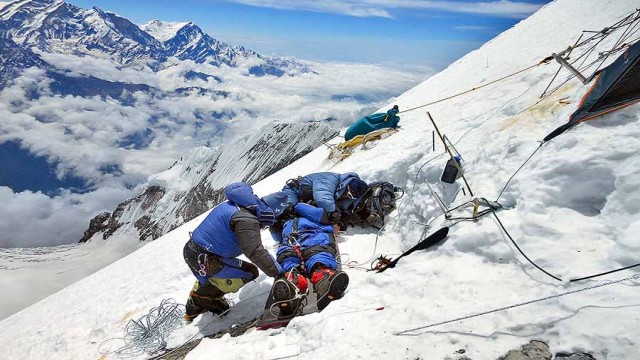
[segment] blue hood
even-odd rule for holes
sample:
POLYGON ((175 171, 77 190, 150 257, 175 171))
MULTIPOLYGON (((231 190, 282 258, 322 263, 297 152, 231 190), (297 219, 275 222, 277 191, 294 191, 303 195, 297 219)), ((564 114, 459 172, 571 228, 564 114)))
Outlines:
POLYGON ((236 205, 245 208, 254 209, 258 204, 259 199, 253 192, 251 186, 243 182, 237 182, 228 185, 224 191, 226 198, 232 203, 236 205))

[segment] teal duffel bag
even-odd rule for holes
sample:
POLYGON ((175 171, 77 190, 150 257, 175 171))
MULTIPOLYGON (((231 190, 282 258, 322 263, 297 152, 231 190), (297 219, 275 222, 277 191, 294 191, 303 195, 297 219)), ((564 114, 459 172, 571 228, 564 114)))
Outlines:
POLYGON ((364 135, 373 131, 385 128, 396 128, 400 119, 397 115, 388 113, 392 110, 386 113, 377 113, 361 118, 348 128, 345 134, 345 140, 347 141, 359 135, 364 135))

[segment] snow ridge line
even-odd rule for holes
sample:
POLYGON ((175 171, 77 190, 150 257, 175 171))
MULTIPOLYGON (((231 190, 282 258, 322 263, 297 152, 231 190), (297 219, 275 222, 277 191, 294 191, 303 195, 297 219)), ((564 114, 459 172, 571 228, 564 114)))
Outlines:
POLYGON ((570 291, 536 299, 523 302, 486 311, 453 319, 427 325, 401 331, 395 332, 392 334, 395 336, 418 336, 425 333, 409 334, 412 332, 455 322, 486 315, 506 310, 552 299, 562 297, 568 295, 586 291, 606 286, 640 278, 640 274, 637 274, 630 277, 625 278, 600 284, 575 290, 570 291))

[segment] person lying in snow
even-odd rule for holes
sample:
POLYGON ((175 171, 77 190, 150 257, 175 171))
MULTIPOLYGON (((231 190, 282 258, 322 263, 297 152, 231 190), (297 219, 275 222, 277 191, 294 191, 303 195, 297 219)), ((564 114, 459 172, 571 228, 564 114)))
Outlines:
POLYGON ((287 196, 290 204, 294 205, 300 202, 305 203, 311 203, 325 210, 330 224, 339 226, 341 230, 346 230, 350 214, 352 213, 359 198, 367 192, 368 187, 367 183, 361 180, 358 174, 351 172, 343 174, 327 172, 315 173, 294 179, 289 180, 282 190, 287 196))
POLYGON ((215 314, 221 314, 229 310, 229 305, 223 296, 227 293, 237 292, 242 286, 258 277, 258 268, 271 277, 276 277, 283 272, 281 267, 266 250, 261 242, 260 231, 262 227, 271 226, 287 208, 287 196, 280 192, 268 195, 261 199, 254 195, 252 188, 246 183, 239 182, 228 185, 225 189, 225 195, 228 200, 216 206, 193 232, 183 251, 184 259, 197 279, 187 301, 185 319, 188 323, 202 313, 209 311, 215 314), (254 264, 235 258, 241 254, 245 255, 254 264))
POLYGON ((327 212, 323 209, 299 202, 292 209, 290 218, 283 223, 279 222, 270 228, 271 235, 280 245, 277 251, 277 261, 285 271, 285 275, 275 280, 272 290, 273 301, 280 307, 280 317, 287 317, 295 315, 301 299, 295 295, 306 293, 310 281, 317 296, 317 308, 321 311, 333 300, 341 298, 349 283, 349 276, 338 269, 338 264, 335 258, 337 251, 334 233, 334 227, 330 224, 327 212))
POLYGON ((386 128, 391 128, 395 129, 399 127, 398 125, 400 118, 397 114, 399 113, 399 109, 398 105, 395 105, 385 113, 378 113, 366 116, 358 120, 345 131, 345 140, 348 141, 359 135, 364 135, 374 131, 386 128))

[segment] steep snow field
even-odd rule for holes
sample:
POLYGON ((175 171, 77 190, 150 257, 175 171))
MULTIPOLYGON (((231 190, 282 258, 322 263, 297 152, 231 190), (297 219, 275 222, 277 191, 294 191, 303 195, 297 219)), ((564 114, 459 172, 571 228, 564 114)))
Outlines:
MULTIPOLYGON (((508 209, 498 213, 506 228, 533 261, 565 281, 557 282, 539 271, 523 259, 490 216, 452 226, 447 242, 432 250, 416 253, 402 260, 396 268, 379 275, 345 266, 352 281, 345 296, 321 313, 298 318, 283 330, 255 331, 236 338, 204 339, 186 359, 362 358, 405 359, 493 359, 534 339, 548 340, 552 351, 587 351, 599 359, 639 359, 640 314, 636 279, 496 313, 413 332, 413 336, 394 336, 396 332, 627 277, 636 273, 631 270, 576 284, 566 280, 640 262, 640 245, 636 235, 640 227, 638 184, 640 163, 636 156, 640 145, 640 105, 635 105, 580 125, 543 146, 514 179, 500 200, 508 209)), ((369 229, 351 229, 339 238, 343 261, 356 261, 366 267, 372 254, 397 254, 418 242, 426 223, 439 212, 426 183, 436 186, 446 159, 444 155, 424 164, 443 152, 441 144, 432 152, 432 127, 424 112, 429 111, 463 156, 467 177, 477 196, 495 199, 507 180, 549 132, 566 122, 588 88, 574 79, 531 109, 557 69, 556 63, 543 65, 504 81, 433 106, 401 114, 402 131, 338 164, 326 160, 328 150, 322 147, 254 186, 260 196, 280 189, 288 178, 316 171, 358 171, 366 181, 387 180, 405 188, 408 195, 375 248, 375 233, 369 229)), ((201 221, 205 214, 85 279, 0 322, 0 346, 6 359, 100 359, 98 347, 104 340, 122 336, 124 325, 170 296, 183 302, 194 279, 180 256, 189 232, 201 221)), ((558 0, 395 100, 403 111, 474 87, 532 65, 574 43, 582 30, 599 30, 625 16, 636 8, 637 1, 603 0, 558 0)), ((176 332, 169 345, 178 345, 200 331, 207 334, 259 315, 271 282, 263 275, 231 298, 236 305, 224 320, 206 316, 176 332)), ((101 346, 110 351, 121 345, 116 339, 101 346)), ((616 39, 610 37, 598 49, 609 49, 616 39)), ((441 216, 432 221, 431 233, 443 222, 441 216)), ((264 243, 273 244, 264 231, 264 243)), ((561 79, 569 74, 562 69, 561 79)), ((465 201, 460 194, 455 202, 465 201)))

